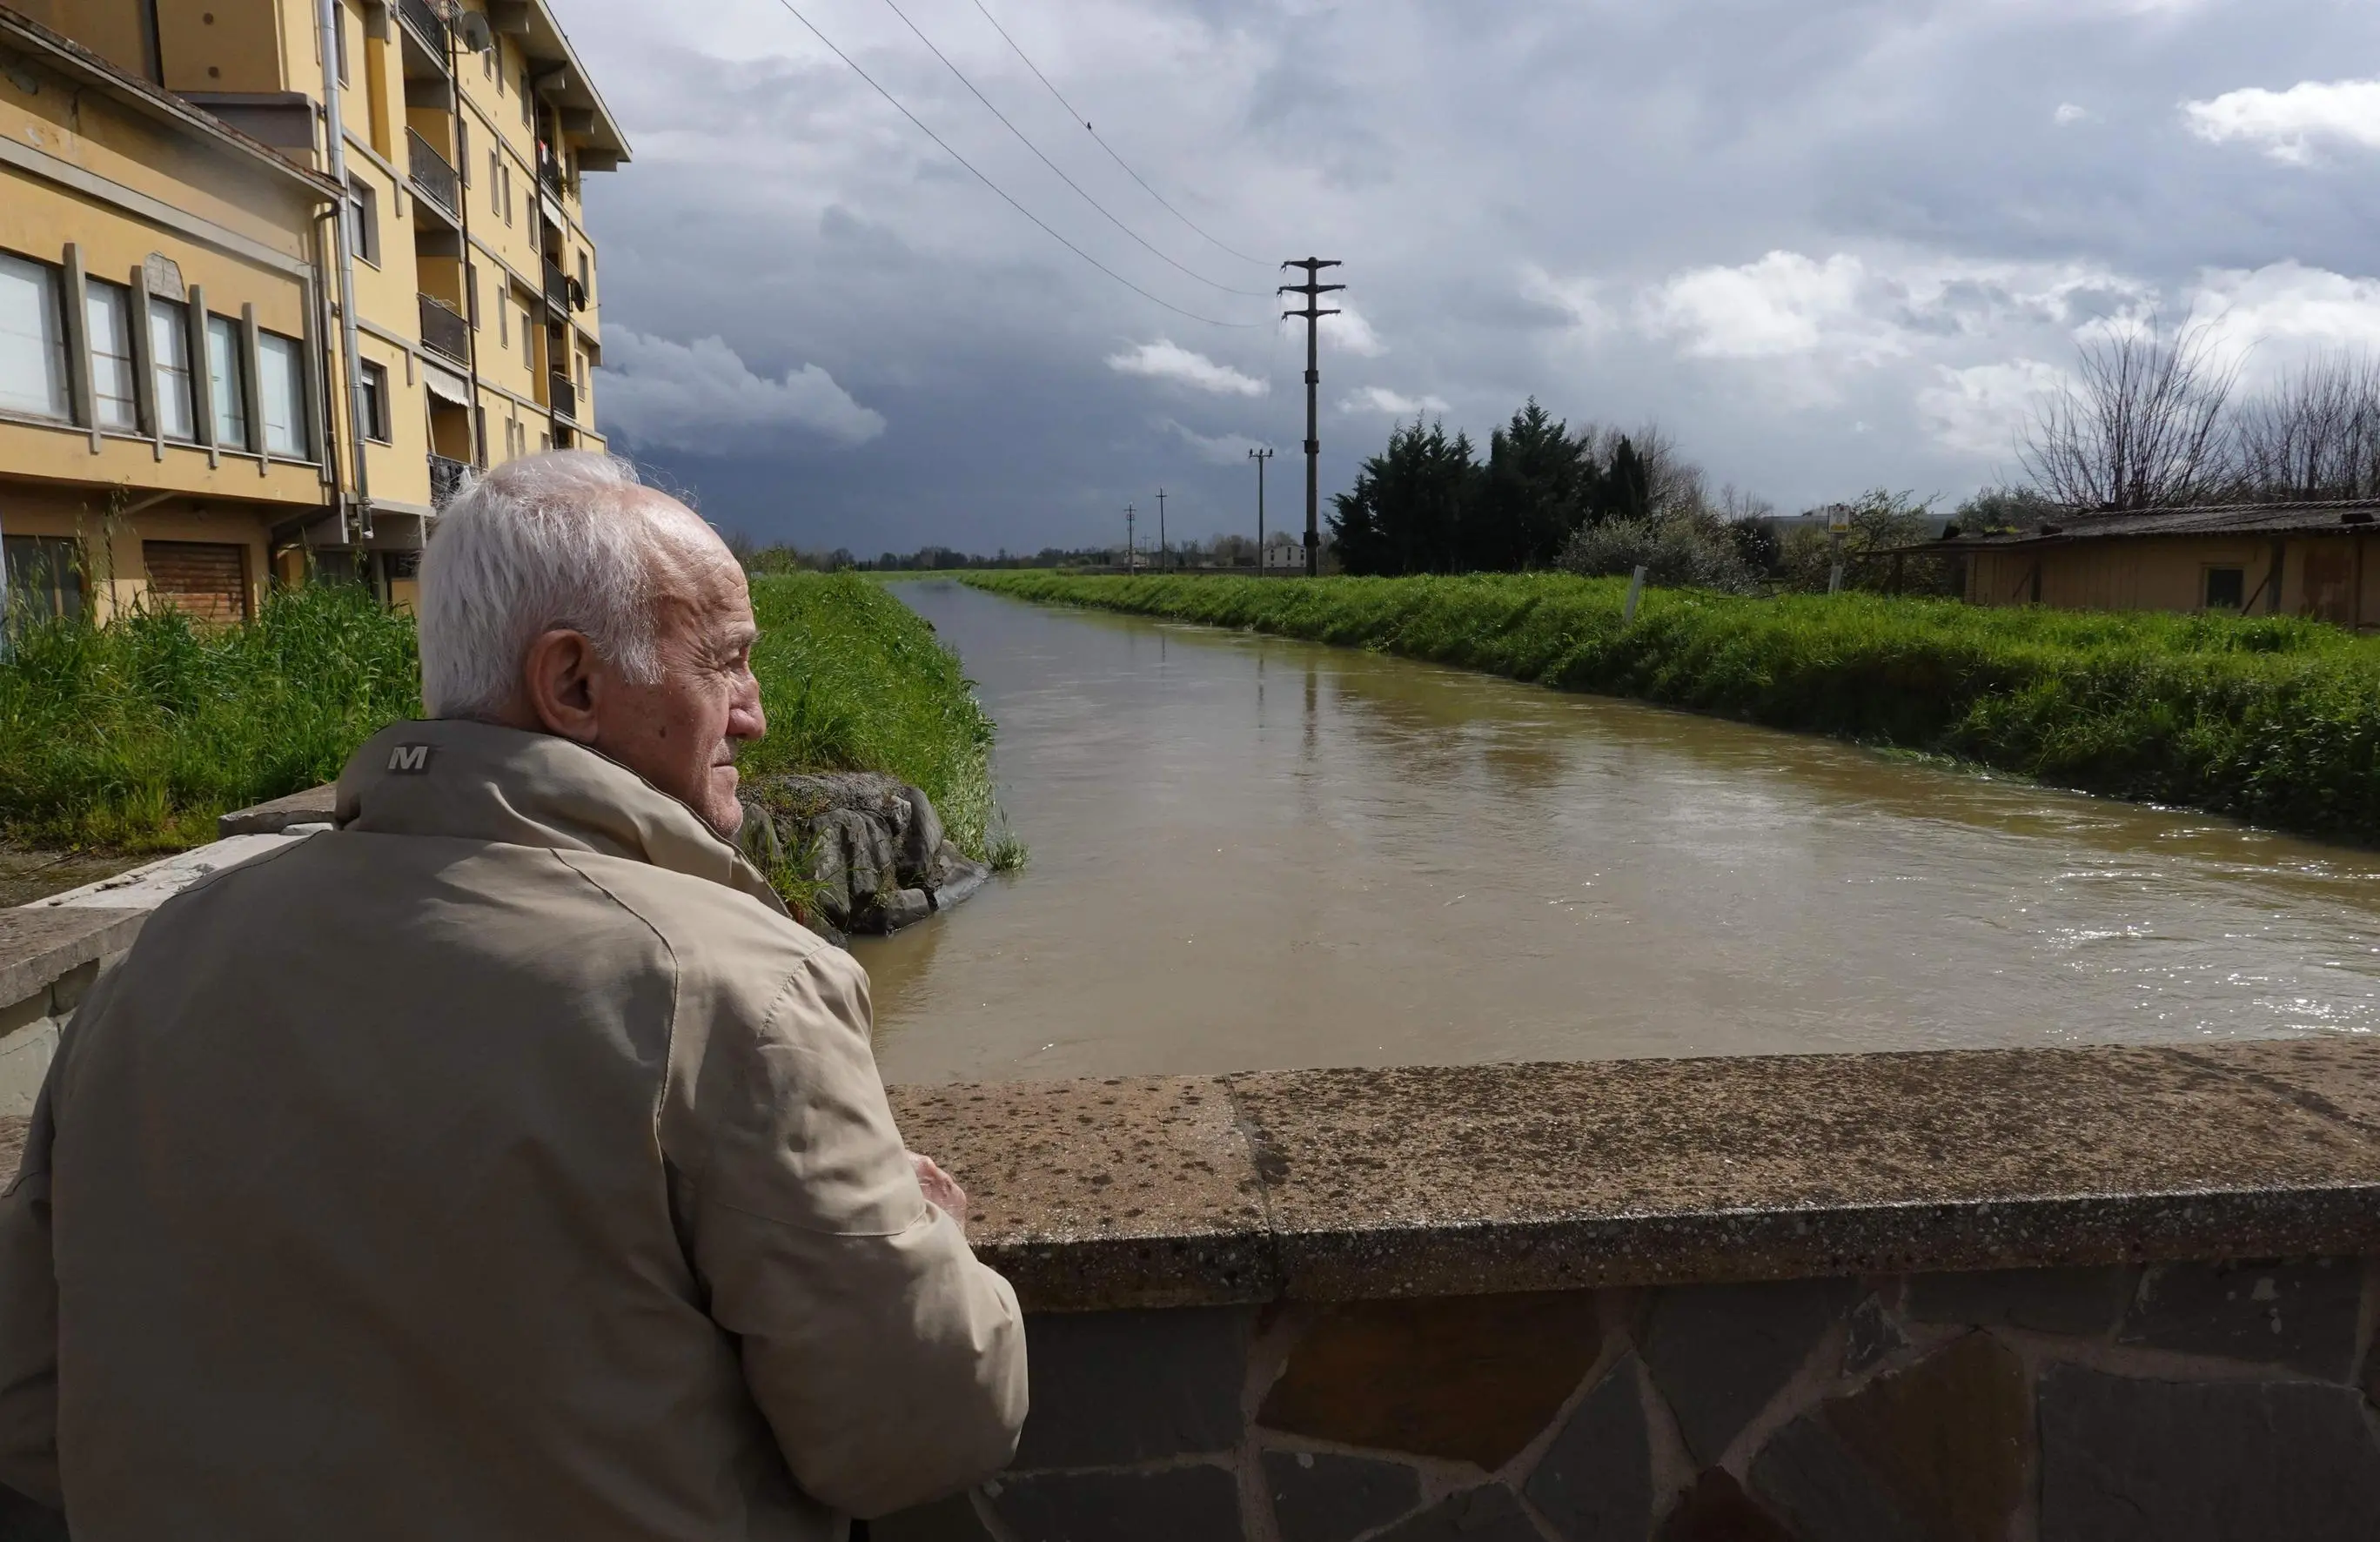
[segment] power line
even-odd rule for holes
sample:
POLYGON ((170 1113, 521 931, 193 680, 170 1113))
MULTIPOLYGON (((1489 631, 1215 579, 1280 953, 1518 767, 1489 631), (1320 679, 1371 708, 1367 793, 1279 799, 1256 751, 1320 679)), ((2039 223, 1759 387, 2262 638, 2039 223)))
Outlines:
POLYGON ((1081 198, 1123 234, 1164 262, 1195 280, 1224 293, 1253 297, 1269 297, 1262 291, 1242 290, 1206 277, 1161 251, 1099 203, 1033 142, 982 92, 902 9, 895 0, 883 0, 887 6, 971 93, 1019 140, 1081 198))
POLYGON ((1099 136, 1088 119, 1070 103, 979 0, 973 0, 977 7, 1075 121, 1081 122, 1087 132, 1149 196, 1195 233, 1234 258, 1263 267, 1265 261, 1237 251, 1205 230, 1161 196, 1099 136))
POLYGON ((841 60, 937 145, 1013 208, 1058 242, 1107 276, 1163 309, 1205 324, 1233 329, 1248 329, 1264 323, 1227 322, 1208 317, 1165 301, 1099 261, 1040 219, 962 155, 831 41, 789 0, 777 2, 841 60))

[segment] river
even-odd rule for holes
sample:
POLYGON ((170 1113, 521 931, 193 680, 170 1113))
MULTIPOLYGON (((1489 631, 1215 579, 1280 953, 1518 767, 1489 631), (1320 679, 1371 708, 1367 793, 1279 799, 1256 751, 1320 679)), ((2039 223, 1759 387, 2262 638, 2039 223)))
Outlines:
POLYGON ((1184 1073, 1301 1066, 2189 1040, 2369 1030, 2380 1022, 2380 858, 2194 815, 2074 795, 1768 730, 1343 650, 1093 613, 1047 611, 937 580, 895 588, 959 651, 997 723, 1002 805, 1032 860, 957 910, 857 950, 874 982, 880 1062, 896 1083, 1184 1073))

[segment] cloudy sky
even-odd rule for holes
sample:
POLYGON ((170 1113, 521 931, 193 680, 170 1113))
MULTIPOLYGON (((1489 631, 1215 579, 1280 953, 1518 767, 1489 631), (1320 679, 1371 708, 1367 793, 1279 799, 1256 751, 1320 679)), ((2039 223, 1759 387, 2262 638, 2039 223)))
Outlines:
POLYGON ((1584 4, 1286 0, 795 0, 811 22, 1036 218, 1156 301, 1105 274, 982 185, 771 0, 560 0, 559 12, 634 146, 634 164, 588 182, 606 346, 596 407, 617 446, 693 493, 714 521, 758 536, 874 552, 936 541, 985 551, 1117 540, 1127 500, 1150 512, 1162 484, 1176 536, 1252 525, 1251 443, 1274 444, 1273 522, 1299 519, 1303 333, 1271 322, 1281 258, 1342 258, 1349 317, 1324 324, 1321 441, 1325 499, 1400 417, 1425 411, 1481 438, 1530 394, 1572 420, 1662 424, 1713 477, 1792 509, 1881 485, 1956 498, 2014 469, 2013 435, 2091 327, 2194 312, 2257 379, 2315 347, 2380 341, 2380 7, 2357 0, 1610 0, 1584 4), (1138 187, 1001 38, 986 8, 1106 142, 1192 225, 1138 187), (1082 192, 1021 144, 904 22, 903 12, 1082 192))

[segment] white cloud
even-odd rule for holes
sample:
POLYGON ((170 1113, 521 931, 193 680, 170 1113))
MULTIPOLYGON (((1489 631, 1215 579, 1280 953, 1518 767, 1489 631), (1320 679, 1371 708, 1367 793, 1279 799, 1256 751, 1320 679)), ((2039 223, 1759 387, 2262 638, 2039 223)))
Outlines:
POLYGON ((2052 112, 2053 122, 2059 127, 2065 127, 2087 119, 2092 115, 2089 110, 2075 103, 2062 103, 2052 112))
POLYGON ((1172 418, 1160 420, 1162 426, 1178 436, 1195 451, 1202 460, 1218 465, 1241 465, 1246 463, 1248 450, 1261 447, 1264 442, 1245 434, 1203 435, 1172 418))
POLYGON ((1922 388, 1914 398, 1920 422, 1937 443, 1955 451, 1980 455, 2008 455, 2034 418, 2040 400, 2063 386, 2068 377, 2054 366, 2027 358, 1960 369, 1937 366, 1936 383, 1922 388))
POLYGON ((2208 270, 2191 297, 2193 313, 2214 327, 2214 341, 2228 357, 2259 374, 2280 369, 2313 351, 2343 346, 2380 351, 2380 279, 2350 276, 2286 261, 2254 270, 2208 270))
POLYGON ((1107 358, 1108 368, 1127 374, 1158 379, 1220 395, 1265 395, 1270 391, 1269 383, 1160 338, 1107 358))
POLYGON ((859 404, 825 370, 810 363, 774 381, 757 375, 720 336, 702 337, 688 346, 614 325, 605 328, 605 364, 601 372, 600 401, 604 421, 635 443, 709 453, 748 447, 784 429, 808 430, 851 447, 884 432, 883 416, 859 404))
POLYGON ((1819 260, 1799 252, 1774 249, 1752 263, 1689 269, 1646 288, 1638 297, 1634 316, 1645 333, 1675 342, 1687 357, 1731 360, 1808 358, 1839 366, 1866 365, 1933 352, 1959 341, 1988 340, 2015 327, 2068 326, 2086 315, 2138 312, 2155 297, 2149 285, 2097 265, 2081 262, 2003 261, 1924 254, 1864 257, 1840 251, 1819 260))
POLYGON ((1524 297, 1553 308, 1567 316, 1571 331, 1589 338, 1606 332, 1615 323, 1612 312, 1600 297, 1604 284, 1590 276, 1561 278, 1531 262, 1522 269, 1520 288, 1524 297))
POLYGON ((1796 252, 1772 250, 1754 262, 1734 267, 1714 266, 1688 270, 1669 279, 1644 297, 1639 310, 1650 332, 1680 338, 1687 354, 1701 358, 1757 358, 1807 353, 1853 332, 1871 332, 1859 304, 1866 271, 1858 258, 1839 252, 1819 261, 1796 252))
POLYGON ((1406 395, 1384 387, 1369 386, 1350 393, 1340 401, 1338 410, 1345 414, 1376 413, 1402 417, 1429 413, 1441 413, 1451 410, 1451 405, 1441 397, 1427 394, 1417 397, 1406 395))
POLYGON ((1359 310, 1344 303, 1343 297, 1325 297, 1325 302, 1339 304, 1340 314, 1324 318, 1320 324, 1324 345, 1334 352, 1366 358, 1379 357, 1388 351, 1387 346, 1359 310))
POLYGON ((2380 148, 2380 79, 2301 82, 2279 91, 2260 88, 2236 90, 2204 101, 2186 101, 2181 104, 2185 121, 2192 133, 2213 143, 2241 140, 2255 144, 2276 160, 2302 164, 2317 142, 2335 141, 2361 148, 2380 148))

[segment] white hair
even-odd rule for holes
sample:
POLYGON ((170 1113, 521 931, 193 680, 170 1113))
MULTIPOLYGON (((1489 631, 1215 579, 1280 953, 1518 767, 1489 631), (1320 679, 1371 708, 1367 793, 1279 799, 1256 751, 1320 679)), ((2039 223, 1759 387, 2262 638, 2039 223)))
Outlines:
POLYGON ((661 677, 656 631, 656 565, 675 544, 632 465, 599 451, 562 450, 515 460, 469 479, 443 508, 420 565, 417 610, 424 706, 431 718, 496 717, 516 698, 528 646, 545 631, 565 627, 585 635, 602 657, 635 681, 649 684, 661 677))

